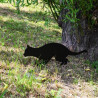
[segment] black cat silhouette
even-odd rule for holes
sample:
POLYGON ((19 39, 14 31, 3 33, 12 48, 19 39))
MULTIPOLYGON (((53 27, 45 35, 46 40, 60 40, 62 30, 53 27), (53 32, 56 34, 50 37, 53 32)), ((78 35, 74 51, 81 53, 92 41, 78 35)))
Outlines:
POLYGON ((27 56, 33 56, 39 58, 39 60, 45 61, 44 62, 45 64, 54 56, 57 61, 61 62, 61 66, 63 64, 67 64, 68 60, 66 57, 69 55, 76 55, 80 54, 84 52, 87 52, 87 50, 84 50, 80 52, 72 52, 67 48, 63 45, 58 43, 49 43, 42 46, 43 47, 36 48, 30 47, 28 44, 27 47, 25 50, 24 54, 25 58, 27 56))

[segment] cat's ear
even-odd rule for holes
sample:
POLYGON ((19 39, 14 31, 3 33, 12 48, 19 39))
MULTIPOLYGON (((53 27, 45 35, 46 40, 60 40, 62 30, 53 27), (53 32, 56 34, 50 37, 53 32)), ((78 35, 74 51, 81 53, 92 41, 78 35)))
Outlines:
POLYGON ((31 46, 27 45, 27 49, 28 48, 31 46))

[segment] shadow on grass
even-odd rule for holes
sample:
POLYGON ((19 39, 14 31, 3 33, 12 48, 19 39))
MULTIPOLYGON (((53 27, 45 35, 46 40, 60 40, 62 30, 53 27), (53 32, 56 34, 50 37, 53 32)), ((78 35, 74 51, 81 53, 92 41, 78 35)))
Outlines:
POLYGON ((2 44, 4 40, 4 43, 8 46, 13 46, 18 45, 16 46, 20 45, 24 46, 24 44, 30 42, 31 44, 34 43, 32 44, 36 43, 37 40, 37 44, 39 41, 39 45, 40 44, 45 41, 47 41, 44 43, 48 43, 49 41, 52 42, 55 40, 56 42, 57 36, 60 36, 60 33, 56 32, 58 31, 52 30, 54 31, 47 30, 44 28, 40 26, 35 25, 37 24, 33 25, 28 25, 28 23, 20 21, 10 20, 6 21, 0 20, 1 30, 2 33, 0 35, 1 35, 0 37, 2 44), (33 39, 33 43, 32 41, 33 39))
POLYGON ((40 11, 40 12, 38 12, 36 11, 36 12, 29 13, 30 12, 22 11, 20 12, 20 14, 17 14, 17 11, 13 9, 10 9, 6 7, 5 8, 0 7, 0 15, 2 15, 2 16, 10 16, 10 17, 15 17, 21 20, 21 19, 25 19, 25 18, 28 19, 29 21, 34 21, 34 22, 45 21, 46 20, 49 19, 49 20, 53 21, 53 19, 51 18, 51 16, 47 15, 46 13, 40 11), (24 17, 26 17, 24 18, 24 17))
POLYGON ((46 18, 47 20, 47 18, 51 20, 51 17, 50 17, 44 13, 42 12, 36 12, 38 11, 30 13, 29 12, 21 11, 21 13, 19 14, 15 13, 16 11, 17 10, 6 8, 8 7, 4 8, 0 7, 0 15, 2 16, 6 16, 4 17, 10 16, 11 17, 8 21, 4 21, 0 20, 1 27, 5 27, 9 30, 12 31, 16 31, 14 30, 19 31, 24 33, 29 31, 27 30, 34 29, 34 28, 40 30, 41 28, 41 30, 44 28, 36 26, 36 24, 38 21, 45 21, 46 18), (30 26, 29 24, 28 26, 28 23, 22 20, 26 20, 25 19, 29 21, 34 21, 35 23, 35 25, 30 26), (14 19, 18 19, 23 21, 18 21, 14 19))
POLYGON ((23 57, 23 53, 19 54, 18 54, 13 51, 7 51, 1 50, 0 53, 0 60, 6 62, 4 63, 9 63, 10 64, 12 62, 16 62, 20 64, 23 64, 24 66, 32 63, 30 62, 32 61, 31 58, 25 58, 23 57))
MULTIPOLYGON (((71 59, 70 63, 69 63, 66 65, 61 66, 60 64, 54 63, 56 62, 55 60, 48 62, 48 64, 44 66, 42 66, 42 69, 48 69, 49 73, 52 75, 57 71, 55 70, 59 71, 57 73, 65 83, 75 83, 77 84, 79 79, 82 79, 84 81, 88 81, 86 82, 92 81, 96 82, 98 81, 97 76, 98 75, 94 73, 93 69, 89 68, 91 69, 89 70, 88 71, 84 69, 84 68, 88 67, 87 68, 89 67, 84 65, 84 61, 81 60, 83 59, 78 59, 74 57, 72 58, 71 59)), ((23 53, 20 54, 19 52, 18 54, 13 51, 6 51, 2 50, 1 52, 0 50, 0 60, 1 60, 7 63, 9 62, 9 63, 17 61, 15 62, 17 62, 24 65, 25 66, 31 65, 31 66, 35 66, 36 65, 32 65, 32 60, 33 62, 34 60, 35 59, 28 57, 29 58, 24 58, 23 55, 23 53)))
POLYGON ((95 69, 93 68, 88 64, 84 63, 86 61, 81 57, 76 58, 78 57, 71 57, 73 56, 69 57, 68 58, 70 62, 69 62, 65 65, 60 66, 62 65, 58 64, 58 62, 55 64, 54 62, 56 62, 56 61, 52 62, 51 66, 47 66, 47 69, 49 69, 52 75, 57 69, 58 73, 57 73, 61 78, 62 80, 63 78, 64 82, 69 83, 73 83, 78 84, 78 81, 81 80, 87 82, 92 82, 90 81, 95 82, 97 82, 98 80, 97 76, 98 74, 98 73, 96 73, 95 69))
POLYGON ((6 7, 4 8, 0 7, 0 13, 1 11, 0 15, 3 16, 8 17, 6 16, 10 17, 9 16, 11 17, 7 19, 9 20, 4 21, 6 20, 2 20, 2 16, 0 20, 1 33, 2 31, 1 36, 1 40, 2 44, 3 42, 7 44, 7 46, 17 45, 19 44, 20 46, 20 41, 22 46, 25 43, 29 43, 27 42, 34 43, 31 41, 33 38, 34 42, 35 42, 39 40, 40 43, 39 44, 44 41, 41 40, 48 40, 44 43, 48 43, 48 41, 52 42, 56 39, 58 39, 55 37, 60 36, 62 35, 58 32, 59 31, 48 29, 50 30, 43 28, 45 27, 39 26, 37 25, 36 22, 44 20, 48 18, 51 19, 51 17, 46 14, 42 12, 36 12, 30 13, 23 11, 20 12, 22 13, 18 15, 17 12, 16 14, 14 9, 10 9, 6 7), (33 21, 35 22, 31 25, 30 23, 29 25, 27 21, 24 21, 25 18, 23 17, 27 17, 26 20, 33 21), (17 20, 14 19, 19 19, 19 21, 17 20), (3 38, 3 41, 2 40, 3 38))
POLYGON ((1 20, 0 21, 1 26, 2 28, 6 28, 8 30, 6 31, 13 32, 18 31, 19 32, 26 33, 31 30, 38 29, 39 30, 43 30, 43 28, 41 27, 37 27, 39 26, 33 25, 31 26, 26 23, 28 22, 17 21, 10 19, 12 20, 5 21, 5 22, 1 20))

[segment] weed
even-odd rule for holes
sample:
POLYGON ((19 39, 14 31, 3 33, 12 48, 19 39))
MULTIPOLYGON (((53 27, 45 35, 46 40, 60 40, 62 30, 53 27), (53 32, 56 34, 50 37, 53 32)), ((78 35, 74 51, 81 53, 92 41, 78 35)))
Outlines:
POLYGON ((0 96, 0 98, 3 98, 7 91, 8 90, 4 90, 0 96))
POLYGON ((96 61, 92 63, 92 67, 95 68, 96 68, 96 72, 98 73, 98 61, 96 61))
POLYGON ((78 84, 78 79, 74 79, 73 83, 76 84, 78 84))

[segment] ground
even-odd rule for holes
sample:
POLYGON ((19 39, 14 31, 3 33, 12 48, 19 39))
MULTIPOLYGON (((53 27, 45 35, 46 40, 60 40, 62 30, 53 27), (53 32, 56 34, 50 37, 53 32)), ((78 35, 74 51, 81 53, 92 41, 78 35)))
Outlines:
POLYGON ((4 97, 5 98, 58 98, 98 98, 98 73, 96 73, 96 69, 92 68, 89 62, 90 61, 85 60, 81 57, 76 57, 72 56, 68 56, 68 58, 70 62, 66 65, 62 65, 61 67, 58 61, 57 63, 53 57, 50 62, 46 65, 42 64, 37 65, 34 63, 39 61, 37 59, 33 57, 29 57, 25 58, 23 55, 25 49, 27 45, 28 44, 32 46, 33 47, 38 47, 50 42, 61 42, 61 30, 58 26, 56 22, 54 20, 49 10, 47 9, 39 10, 42 9, 42 4, 38 5, 34 5, 27 7, 21 8, 21 13, 17 15, 17 12, 13 6, 9 4, 1 4, 0 2, 0 98, 4 97))

